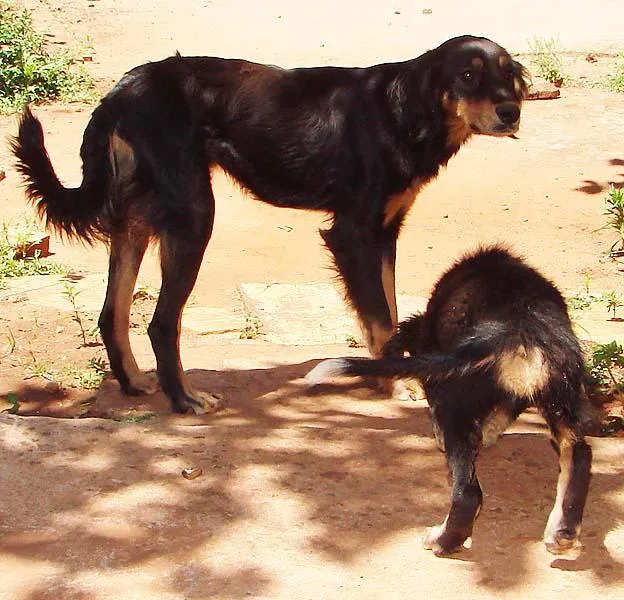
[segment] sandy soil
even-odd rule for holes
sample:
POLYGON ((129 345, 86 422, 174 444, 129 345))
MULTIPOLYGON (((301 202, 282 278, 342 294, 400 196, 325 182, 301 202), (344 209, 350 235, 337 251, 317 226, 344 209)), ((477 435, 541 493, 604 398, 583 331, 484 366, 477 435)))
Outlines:
MULTIPOLYGON (((68 313, 41 302, 33 309, 31 295, 12 288, 0 294, 1 394, 16 393, 23 414, 43 416, 0 415, 0 442, 4 457, 0 479, 0 598, 13 599, 367 598, 561 598, 624 597, 624 503, 622 438, 591 438, 596 463, 585 523, 585 552, 574 562, 549 557, 538 540, 555 495, 556 463, 541 422, 531 413, 479 462, 486 503, 472 548, 453 560, 437 559, 419 547, 422 533, 445 515, 448 491, 443 457, 435 450, 424 402, 377 401, 373 392, 362 387, 305 392, 297 382, 320 357, 363 352, 343 345, 274 345, 260 337, 241 341, 237 332, 206 336, 184 330, 182 357, 196 386, 226 395, 226 410, 203 418, 170 416, 164 397, 121 398, 115 383, 107 380, 95 391, 56 385, 36 375, 44 365, 64 371, 66 377, 104 355, 101 345, 83 345, 68 313), (204 475, 189 482, 179 474, 184 467, 201 467, 204 475), (51 419, 46 416, 90 416, 83 419, 51 419)), ((237 56, 284 65, 365 64, 412 57, 458 33, 485 34, 520 54, 534 35, 559 37, 576 84, 563 88, 560 100, 527 102, 518 139, 473 139, 422 194, 410 215, 399 244, 398 292, 425 296, 441 272, 463 251, 491 241, 504 241, 525 255, 568 294, 623 292, 620 267, 604 256, 615 237, 601 228, 605 193, 609 185, 624 186, 624 99, 593 84, 612 70, 621 37, 620 3, 603 0, 571 12, 562 0, 540 9, 509 1, 503 14, 494 2, 482 2, 479 14, 461 2, 379 2, 367 8, 355 2, 218 1, 24 0, 52 46, 80 47, 102 93, 133 65, 173 53, 237 56), (584 60, 591 51, 598 62, 584 60)), ((222 175, 216 174, 216 227, 191 303, 195 306, 244 311, 238 289, 242 282, 329 282, 333 277, 316 233, 323 216, 269 207, 248 199, 222 175)), ((79 179, 78 147, 92 106, 54 105, 36 109, 45 126, 49 151, 62 179, 71 184, 79 179)), ((67 245, 53 236, 54 259, 70 266, 76 278, 106 272, 106 249, 67 245)), ((4 221, 30 214, 4 145, 0 162, 8 177, 0 183, 4 221)), ((604 304, 578 313, 588 340, 622 339, 622 322, 609 319, 604 304)), ((141 367, 154 367, 145 328, 154 301, 145 299, 135 305, 132 341, 141 367)), ((157 259, 152 252, 141 271, 141 284, 158 288, 157 259)), ((15 117, 0 117, 0 136, 14 132, 15 117)), ((84 311, 85 323, 95 321, 97 312, 84 311)))

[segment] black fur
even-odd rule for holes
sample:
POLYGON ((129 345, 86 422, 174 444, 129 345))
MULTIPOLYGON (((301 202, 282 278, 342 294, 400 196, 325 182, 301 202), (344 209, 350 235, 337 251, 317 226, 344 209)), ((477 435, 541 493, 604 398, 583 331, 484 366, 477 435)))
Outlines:
POLYGON ((322 234, 345 284, 347 297, 359 314, 371 353, 378 355, 396 325, 394 278, 396 241, 402 222, 419 188, 431 179, 473 133, 508 137, 517 130, 526 86, 523 68, 501 47, 487 39, 465 36, 453 39, 415 59, 363 68, 316 67, 289 70, 233 59, 177 56, 137 67, 124 76, 97 107, 85 132, 81 151, 84 179, 77 189, 66 188, 58 181, 45 149, 41 126, 28 108, 24 113, 13 147, 30 196, 51 226, 70 236, 111 241, 109 288, 100 323, 113 371, 126 392, 135 393, 149 389, 139 375, 126 339, 127 296, 149 239, 160 241, 164 284, 149 333, 156 356, 160 383, 177 411, 206 409, 206 401, 184 381, 178 353, 180 313, 192 288, 213 227, 214 209, 209 167, 219 165, 258 198, 273 205, 326 211, 333 225, 322 234))
POLYGON ((437 441, 446 454, 453 482, 451 510, 444 524, 429 534, 425 544, 440 555, 458 550, 471 534, 473 523, 480 509, 482 497, 474 463, 482 444, 491 442, 530 405, 537 406, 549 426, 554 444, 561 455, 561 478, 557 500, 545 532, 546 546, 554 553, 566 552, 577 545, 590 476, 591 450, 583 439, 580 417, 584 374, 582 351, 572 329, 564 299, 553 284, 519 258, 500 247, 491 247, 467 256, 447 271, 435 286, 425 313, 404 321, 385 347, 386 357, 379 359, 331 359, 316 366, 308 376, 309 383, 319 383, 337 375, 362 375, 414 377, 421 381, 429 403, 437 441))

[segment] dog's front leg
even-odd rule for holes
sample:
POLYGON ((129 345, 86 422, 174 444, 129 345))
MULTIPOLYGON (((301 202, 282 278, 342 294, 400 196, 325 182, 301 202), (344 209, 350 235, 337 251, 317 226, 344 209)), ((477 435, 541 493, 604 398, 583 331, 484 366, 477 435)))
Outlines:
POLYGON ((482 500, 482 492, 476 474, 475 463, 480 441, 480 437, 477 431, 468 431, 463 428, 455 428, 457 424, 440 424, 444 437, 444 445, 452 481, 451 507, 447 517, 441 525, 430 528, 422 543, 425 548, 431 550, 438 556, 443 556, 459 551, 461 547, 469 544, 474 522, 480 511, 482 500))
POLYGON ((397 320, 394 277, 397 229, 384 229, 381 224, 356 222, 353 218, 337 215, 330 230, 320 231, 326 245, 333 254, 335 265, 344 282, 347 299, 357 313, 369 351, 373 357, 380 357, 385 344, 395 331, 397 320))

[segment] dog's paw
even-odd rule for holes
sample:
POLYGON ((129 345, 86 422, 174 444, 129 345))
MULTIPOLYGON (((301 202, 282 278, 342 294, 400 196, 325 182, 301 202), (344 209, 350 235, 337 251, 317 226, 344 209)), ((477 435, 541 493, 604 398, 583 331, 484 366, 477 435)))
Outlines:
POLYGON ((128 385, 124 391, 128 395, 138 396, 139 395, 152 395, 157 392, 160 388, 156 375, 145 373, 138 371, 138 372, 129 377, 129 381, 128 385))
POLYGON ((207 414, 215 412, 223 408, 224 402, 223 396, 220 394, 213 394, 202 392, 194 392, 193 402, 191 404, 191 408, 195 414, 207 414))
POLYGON ((446 556, 458 552, 463 548, 469 549, 472 544, 472 538, 468 537, 463 540, 459 540, 457 536, 447 531, 446 522, 441 525, 432 527, 428 529, 423 541, 423 548, 430 550, 437 556, 446 556))
POLYGON ((193 391, 191 394, 185 395, 183 399, 179 399, 173 406, 175 412, 182 413, 187 413, 193 411, 197 415, 214 413, 223 408, 224 402, 222 395, 218 394, 212 394, 204 392, 193 391))
POLYGON ((305 377, 305 383, 310 387, 328 382, 333 378, 344 374, 348 363, 345 359, 341 359, 328 359, 321 362, 312 369, 305 377))
POLYGON ((545 536, 544 541, 546 548, 551 554, 559 556, 565 556, 571 558, 575 558, 581 553, 582 545, 577 534, 564 531, 556 531, 553 535, 545 536))

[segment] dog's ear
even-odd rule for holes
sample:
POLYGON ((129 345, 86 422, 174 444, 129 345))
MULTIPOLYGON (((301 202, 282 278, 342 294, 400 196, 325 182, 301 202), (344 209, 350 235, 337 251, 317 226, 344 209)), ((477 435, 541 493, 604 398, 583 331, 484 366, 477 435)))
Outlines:
POLYGON ((514 75, 514 79, 516 90, 521 100, 524 99, 528 96, 528 90, 531 84, 531 77, 527 68, 517 61, 512 60, 512 64, 514 75))
POLYGON ((433 130, 437 128, 443 119, 439 98, 441 94, 441 67, 436 60, 416 65, 413 69, 408 72, 396 77, 388 88, 388 102, 394 117, 402 130, 408 132, 412 141, 420 141, 425 138, 430 138, 433 130))

